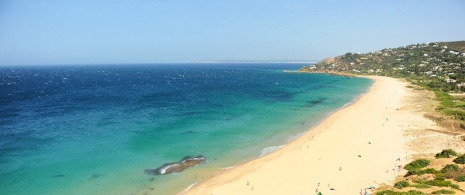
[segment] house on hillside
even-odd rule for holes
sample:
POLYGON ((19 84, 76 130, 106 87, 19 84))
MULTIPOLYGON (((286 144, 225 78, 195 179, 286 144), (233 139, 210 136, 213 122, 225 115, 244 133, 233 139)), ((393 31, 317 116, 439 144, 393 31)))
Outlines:
POLYGON ((465 83, 463 82, 462 82, 458 84, 455 84, 459 87, 465 87, 465 83))
POLYGON ((458 82, 454 79, 452 79, 448 77, 446 77, 445 80, 446 83, 455 83, 458 82))

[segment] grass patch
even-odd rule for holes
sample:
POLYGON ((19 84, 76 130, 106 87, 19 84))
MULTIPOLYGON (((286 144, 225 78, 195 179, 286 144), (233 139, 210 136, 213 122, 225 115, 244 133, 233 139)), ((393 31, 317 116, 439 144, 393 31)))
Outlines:
POLYGON ((432 90, 435 91, 436 98, 440 103, 440 105, 435 109, 439 111, 440 111, 446 115, 451 116, 452 116, 457 119, 464 121, 465 119, 465 113, 462 108, 455 103, 457 99, 444 92, 437 90, 432 90))
POLYGON ((431 193, 433 194, 455 194, 455 192, 451 190, 442 189, 440 190, 438 190, 431 193))
POLYGON ((454 150, 450 149, 445 149, 443 150, 439 153, 434 156, 437 158, 450 158, 452 156, 457 156, 457 154, 454 150))
POLYGON ((430 163, 430 161, 425 159, 419 159, 417 160, 416 160, 406 165, 405 165, 404 169, 408 170, 412 170, 419 169, 423 168, 429 165, 430 163))
POLYGON ((431 186, 446 187, 450 187, 452 185, 451 181, 442 180, 445 178, 441 178, 443 179, 427 180, 416 180, 413 182, 420 184, 426 184, 431 186))
POLYGON ((421 189, 431 188, 431 186, 426 184, 411 184, 410 187, 413 187, 421 189))

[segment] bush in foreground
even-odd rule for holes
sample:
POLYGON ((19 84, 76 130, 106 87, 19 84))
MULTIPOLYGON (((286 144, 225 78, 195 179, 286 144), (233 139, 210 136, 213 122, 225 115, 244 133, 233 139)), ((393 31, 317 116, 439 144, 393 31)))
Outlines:
POLYGON ((425 159, 419 159, 417 160, 416 160, 406 165, 405 165, 404 169, 408 170, 412 170, 419 169, 423 168, 429 165, 430 163, 430 161, 425 159))
POLYGON ((400 189, 405 188, 403 187, 408 187, 410 184, 409 185, 408 181, 402 180, 403 181, 399 181, 395 183, 394 187, 400 189))
POLYGON ((454 163, 461 164, 465 164, 465 154, 458 156, 457 158, 453 160, 454 163))
POLYGON ((439 153, 434 156, 437 158, 450 158, 452 156, 457 156, 457 154, 454 150, 450 149, 446 149, 444 150, 443 150, 439 153))

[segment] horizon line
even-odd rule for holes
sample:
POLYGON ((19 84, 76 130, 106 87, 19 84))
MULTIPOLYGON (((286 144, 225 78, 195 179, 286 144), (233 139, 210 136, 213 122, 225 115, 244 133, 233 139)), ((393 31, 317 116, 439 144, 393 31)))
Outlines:
POLYGON ((43 66, 73 66, 79 65, 77 66, 107 65, 159 65, 164 64, 168 65, 173 64, 249 64, 253 63, 272 64, 285 64, 283 63, 296 64, 317 63, 322 60, 198 60, 200 61, 188 62, 151 62, 153 63, 145 62, 140 63, 135 62, 125 63, 61 63, 39 64, 0 64, 0 66, 43 66))

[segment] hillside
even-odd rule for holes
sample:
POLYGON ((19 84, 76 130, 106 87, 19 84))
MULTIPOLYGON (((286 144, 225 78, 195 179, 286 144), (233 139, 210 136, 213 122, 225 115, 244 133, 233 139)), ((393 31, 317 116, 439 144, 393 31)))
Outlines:
POLYGON ((460 41, 456 42, 441 42, 410 45, 397 48, 390 48, 363 54, 353 53, 349 53, 333 58, 326 59, 313 66, 302 67, 299 72, 333 72, 338 73, 368 75, 378 75, 396 77, 405 77, 419 82, 426 83, 431 87, 440 89, 445 92, 461 92, 465 91, 465 41, 460 41))
POLYGON ((435 119, 436 121, 453 120, 461 120, 460 127, 465 130, 465 104, 465 99, 458 99, 456 94, 465 95, 465 41, 459 41, 455 42, 440 42, 416 44, 395 48, 390 48, 363 54, 355 53, 348 53, 332 58, 325 59, 315 65, 302 67, 298 72, 306 72, 325 73, 347 75, 376 75, 400 78, 405 78, 416 86, 416 90, 424 88, 435 92, 440 105, 435 109, 449 117, 435 119))

